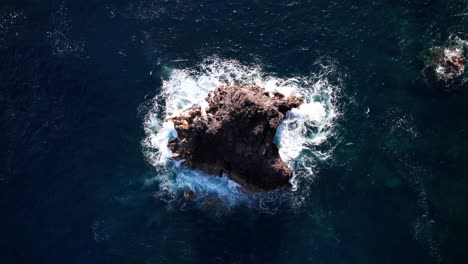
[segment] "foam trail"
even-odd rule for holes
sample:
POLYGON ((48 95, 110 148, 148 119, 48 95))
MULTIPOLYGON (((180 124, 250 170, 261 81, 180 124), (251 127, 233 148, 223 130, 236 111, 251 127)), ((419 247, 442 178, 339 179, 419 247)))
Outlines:
POLYGON ((208 104, 205 100, 209 92, 222 85, 231 84, 244 84, 262 86, 269 92, 279 92, 285 95, 298 94, 304 98, 305 103, 298 108, 290 111, 278 129, 275 141, 279 148, 280 156, 291 168, 295 175, 294 183, 301 179, 313 176, 314 162, 328 158, 331 153, 315 151, 310 146, 317 146, 325 142, 332 133, 333 123, 338 113, 336 106, 336 96, 338 87, 331 85, 327 80, 326 75, 333 73, 333 69, 328 68, 322 75, 315 75, 307 77, 281 78, 264 74, 258 66, 246 66, 234 61, 212 58, 198 66, 197 70, 189 69, 172 69, 168 78, 163 82, 162 91, 153 101, 153 107, 146 116, 144 125, 147 136, 143 142, 144 153, 148 160, 158 171, 157 181, 160 187, 161 191, 177 197, 176 193, 191 190, 195 192, 194 201, 203 202, 214 197, 228 207, 243 204, 258 204, 261 199, 265 200, 268 193, 259 198, 259 194, 253 194, 246 191, 236 183, 225 177, 214 177, 188 168, 171 158, 172 153, 167 146, 168 139, 178 136, 173 124, 168 118, 177 115, 186 109, 196 104, 202 105, 202 110, 208 104), (306 150, 313 153, 312 157, 303 153, 306 150))

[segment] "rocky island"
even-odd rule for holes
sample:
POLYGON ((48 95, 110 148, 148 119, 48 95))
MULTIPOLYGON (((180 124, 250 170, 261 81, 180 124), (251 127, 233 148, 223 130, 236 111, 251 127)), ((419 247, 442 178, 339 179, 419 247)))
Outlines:
POLYGON ((459 45, 450 45, 452 46, 440 47, 435 47, 429 50, 429 54, 427 60, 429 65, 434 69, 437 76, 439 80, 448 81, 460 76, 464 73, 465 69, 465 65, 468 61, 464 56, 465 51, 463 46, 459 45))
POLYGON ((295 96, 285 96, 279 93, 268 93, 263 88, 255 86, 223 86, 210 93, 206 99, 208 106, 204 110, 200 105, 196 105, 177 116, 172 118, 178 137, 170 140, 167 146, 173 151, 173 158, 183 160, 184 164, 192 168, 201 170, 211 175, 225 175, 251 191, 265 191, 290 186, 289 181, 293 173, 280 158, 277 146, 273 143, 277 128, 285 116, 286 112, 303 104, 302 98, 295 96))

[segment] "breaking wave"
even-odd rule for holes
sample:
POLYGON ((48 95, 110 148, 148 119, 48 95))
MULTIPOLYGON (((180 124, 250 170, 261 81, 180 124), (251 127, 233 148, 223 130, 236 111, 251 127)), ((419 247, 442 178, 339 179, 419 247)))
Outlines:
POLYGON ((331 83, 328 78, 336 75, 335 67, 331 65, 321 65, 319 73, 304 77, 282 78, 263 72, 260 66, 245 66, 236 61, 212 58, 205 61, 195 68, 168 70, 168 77, 164 80, 161 91, 151 102, 151 107, 144 120, 145 138, 142 143, 144 153, 148 161, 156 169, 156 176, 147 180, 147 184, 160 186, 156 196, 171 203, 183 204, 192 203, 199 206, 218 205, 228 208, 239 205, 244 205, 273 213, 282 203, 300 207, 306 194, 302 187, 313 182, 316 164, 329 158, 333 149, 333 144, 326 144, 329 138, 333 136, 335 119, 339 114, 336 103, 340 85, 331 83), (172 158, 172 154, 167 145, 169 139, 175 137, 177 133, 172 122, 167 119, 196 104, 207 106, 205 99, 209 92, 222 85, 228 84, 247 84, 260 86, 271 92, 279 92, 285 95, 298 94, 304 98, 305 103, 299 107, 291 110, 278 128, 275 138, 281 157, 293 171, 292 191, 273 191, 266 193, 250 193, 226 177, 213 177, 202 172, 188 168, 172 158), (191 192, 190 199, 186 199, 187 192, 191 192))

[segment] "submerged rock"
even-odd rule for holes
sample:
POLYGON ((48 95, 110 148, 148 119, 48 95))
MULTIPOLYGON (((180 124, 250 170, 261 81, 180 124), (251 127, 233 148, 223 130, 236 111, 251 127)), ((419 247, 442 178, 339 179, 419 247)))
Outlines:
POLYGON ((201 170, 212 175, 226 175, 246 188, 254 191, 269 190, 282 187, 288 187, 292 172, 280 158, 277 146, 273 142, 277 127, 284 118, 287 111, 297 107, 304 102, 301 98, 294 96, 287 97, 279 93, 269 94, 263 88, 254 86, 223 86, 210 93, 207 98, 208 106, 205 110, 197 105, 172 118, 179 137, 169 141, 168 146, 173 152, 173 158, 183 160, 186 165, 192 168, 201 170))

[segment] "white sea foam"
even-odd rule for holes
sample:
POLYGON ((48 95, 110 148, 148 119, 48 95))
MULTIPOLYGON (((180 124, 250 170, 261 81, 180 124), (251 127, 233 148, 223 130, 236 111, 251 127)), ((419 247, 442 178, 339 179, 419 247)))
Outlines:
POLYGON ((306 102, 298 108, 290 111, 278 129, 275 141, 279 148, 281 158, 290 166, 294 173, 293 184, 302 179, 313 177, 315 164, 321 160, 327 159, 330 155, 330 150, 315 151, 314 147, 319 146, 331 136, 333 131, 333 123, 338 113, 336 105, 337 86, 331 85, 326 78, 335 71, 332 67, 323 67, 319 74, 306 77, 282 78, 264 73, 259 66, 245 66, 236 61, 211 58, 200 65, 195 69, 175 69, 169 70, 169 76, 163 83, 161 92, 154 98, 152 108, 146 116, 144 125, 147 136, 143 142, 144 152, 148 160, 158 171, 157 178, 161 191, 175 198, 176 194, 190 189, 196 194, 193 200, 201 202, 209 197, 211 201, 217 200, 228 206, 236 205, 240 203, 251 203, 254 199, 264 204, 267 194, 262 197, 246 191, 226 177, 212 177, 201 172, 189 169, 171 158, 171 152, 166 145, 169 139, 178 136, 172 123, 166 119, 196 104, 202 105, 202 109, 208 104, 205 100, 209 92, 222 85, 229 84, 251 84, 263 87, 270 92, 279 92, 286 95, 295 94, 302 96, 306 102))
POLYGON ((458 57, 459 58, 464 56, 463 55, 464 51, 462 47, 460 47, 454 46, 456 47, 444 48, 443 52, 443 56, 444 60, 436 67, 436 73, 439 79, 449 79, 460 76, 464 71, 464 65, 463 63, 458 66, 460 66, 460 70, 456 71, 449 71, 447 70, 447 66, 445 63, 446 60, 452 61, 456 61, 458 57))
POLYGON ((465 40, 455 35, 450 35, 446 45, 443 47, 433 47, 432 52, 437 55, 432 57, 429 61, 430 64, 433 64, 435 71, 436 76, 438 79, 446 82, 446 85, 450 85, 454 79, 460 79, 463 84, 468 80, 467 76, 463 76, 465 71, 465 63, 458 63, 458 69, 455 68, 447 64, 447 60, 448 61, 456 62, 459 58, 464 58, 465 54, 465 50, 468 45, 468 41, 465 40))

